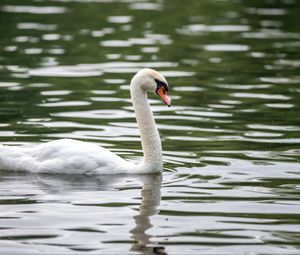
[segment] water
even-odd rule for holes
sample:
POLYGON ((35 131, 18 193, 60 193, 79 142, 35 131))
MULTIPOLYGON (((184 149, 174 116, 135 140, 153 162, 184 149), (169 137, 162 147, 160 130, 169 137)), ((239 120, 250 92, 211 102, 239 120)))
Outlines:
POLYGON ((165 167, 162 175, 89 177, 85 176, 39 175, 0 171, 0 254, 25 254, 44 253, 59 254, 152 254, 155 247, 161 247, 169 254, 300 254, 300 248, 300 191, 300 135, 300 30, 300 2, 293 0, 214 1, 208 0, 164 0, 159 1, 107 0, 81 1, 69 0, 59 1, 9 0, 0 3, 0 143, 10 145, 28 145, 68 137, 92 142, 106 147, 129 160, 135 160, 142 156, 138 133, 129 97, 129 81, 139 68, 150 67, 161 71, 168 79, 173 106, 169 109, 154 96, 149 96, 163 142, 165 167))

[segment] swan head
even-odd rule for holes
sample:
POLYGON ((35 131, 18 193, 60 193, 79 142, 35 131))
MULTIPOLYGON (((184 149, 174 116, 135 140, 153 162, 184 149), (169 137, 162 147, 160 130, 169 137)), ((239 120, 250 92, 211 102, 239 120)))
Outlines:
POLYGON ((132 83, 139 84, 140 87, 145 90, 145 91, 154 93, 158 95, 164 103, 165 103, 170 107, 171 103, 171 99, 168 97, 167 92, 169 88, 168 84, 164 76, 158 72, 152 69, 146 68, 145 69, 141 69, 132 79, 132 83))

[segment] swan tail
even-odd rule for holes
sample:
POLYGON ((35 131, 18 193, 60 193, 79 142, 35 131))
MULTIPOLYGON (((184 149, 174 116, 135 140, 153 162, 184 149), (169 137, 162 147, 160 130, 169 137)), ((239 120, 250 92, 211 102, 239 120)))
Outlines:
POLYGON ((3 156, 4 152, 4 147, 1 143, 0 146, 0 170, 3 169, 3 165, 4 165, 3 161, 5 160, 3 160, 4 154, 3 156))
POLYGON ((7 151, 7 146, 0 144, 0 156, 3 156, 7 151))
POLYGON ((7 146, 0 144, 0 170, 18 170, 18 166, 20 165, 21 157, 21 153, 17 150, 14 148, 9 147, 11 146, 7 146))
POLYGON ((0 145, 0 157, 1 155, 4 151, 5 150, 5 146, 1 144, 0 145))

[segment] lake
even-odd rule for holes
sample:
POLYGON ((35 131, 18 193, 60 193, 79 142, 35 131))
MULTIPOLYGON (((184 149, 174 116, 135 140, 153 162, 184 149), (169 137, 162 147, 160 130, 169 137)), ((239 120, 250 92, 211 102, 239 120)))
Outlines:
POLYGON ((165 75, 169 84, 172 107, 168 108, 154 95, 149 96, 163 145, 164 170, 162 174, 94 176, 17 173, 0 171, 0 254, 172 254, 264 254, 300 254, 300 18, 300 2, 295 0, 111 0, 2 0, 0 6, 0 144, 14 146, 27 146, 62 138, 73 138, 101 145, 131 161, 139 160, 142 156, 141 146, 129 93, 129 84, 133 75, 141 68, 153 68, 165 75))

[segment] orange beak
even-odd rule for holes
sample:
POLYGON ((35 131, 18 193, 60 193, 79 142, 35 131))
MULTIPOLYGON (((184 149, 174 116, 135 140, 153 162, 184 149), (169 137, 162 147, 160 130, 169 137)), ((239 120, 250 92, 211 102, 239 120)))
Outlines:
POLYGON ((170 107, 171 103, 171 100, 167 95, 164 87, 160 87, 160 88, 156 90, 156 92, 162 100, 164 102, 170 107))

